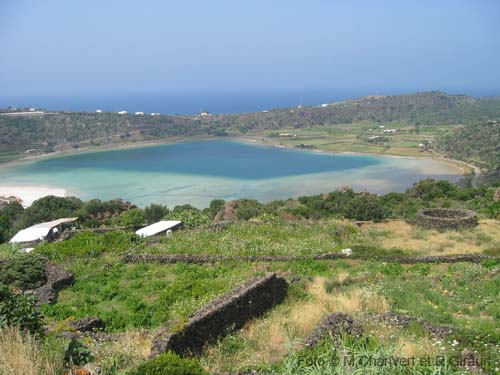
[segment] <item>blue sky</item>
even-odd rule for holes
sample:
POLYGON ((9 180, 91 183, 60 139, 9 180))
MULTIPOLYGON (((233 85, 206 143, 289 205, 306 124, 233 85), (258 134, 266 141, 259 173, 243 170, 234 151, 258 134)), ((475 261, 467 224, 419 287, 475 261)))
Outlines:
POLYGON ((0 0, 0 96, 87 94, 263 89, 286 90, 290 89, 313 90, 320 89, 370 91, 417 91, 440 89, 445 91, 487 95, 500 94, 500 0, 307 0, 198 0, 141 1, 113 0, 0 0))

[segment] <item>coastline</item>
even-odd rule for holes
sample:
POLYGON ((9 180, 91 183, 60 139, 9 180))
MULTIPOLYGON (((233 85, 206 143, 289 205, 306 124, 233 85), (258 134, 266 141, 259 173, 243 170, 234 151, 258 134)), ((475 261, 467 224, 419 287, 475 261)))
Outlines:
MULTIPOLYGON (((118 150, 123 150, 135 148, 152 147, 163 145, 196 141, 206 141, 229 140, 271 147, 283 148, 301 152, 312 152, 326 154, 349 155, 358 155, 401 159, 418 160, 434 160, 444 165, 454 174, 463 176, 472 169, 476 171, 476 177, 480 172, 479 168, 464 162, 446 158, 437 155, 421 157, 415 156, 383 155, 373 153, 353 152, 347 151, 337 152, 329 150, 313 149, 302 149, 286 145, 274 143, 260 137, 243 137, 184 137, 134 143, 129 143, 118 145, 94 146, 84 147, 73 150, 57 151, 53 153, 40 155, 32 155, 13 161, 0 164, 0 170, 16 166, 25 163, 35 162, 39 160, 55 158, 78 154, 102 152, 118 150)), ((13 182, 0 183, 0 197, 5 197, 14 196, 22 201, 23 206, 29 206, 34 201, 44 196, 50 195, 59 196, 68 196, 68 190, 63 187, 40 185, 32 185, 13 182)))
POLYGON ((123 150, 137 148, 152 147, 180 143, 199 141, 207 141, 228 140, 239 141, 266 146, 289 149, 296 151, 338 155, 354 155, 420 160, 435 160, 452 166, 461 170, 464 176, 467 172, 466 166, 469 171, 473 169, 478 176, 481 172, 480 168, 469 163, 460 160, 452 159, 439 155, 426 156, 404 155, 393 155, 354 151, 335 151, 320 149, 303 149, 270 141, 261 137, 239 136, 215 137, 199 136, 201 137, 186 137, 172 138, 157 140, 95 146, 87 146, 74 149, 61 150, 45 154, 27 156, 11 161, 0 164, 0 170, 28 162, 80 154, 123 150))
POLYGON ((46 196, 52 195, 59 197, 63 197, 67 196, 67 190, 63 188, 56 187, 44 185, 33 185, 11 184, 10 183, 5 185, 0 184, 0 196, 5 198, 14 197, 19 200, 23 207, 28 207, 35 201, 46 196))

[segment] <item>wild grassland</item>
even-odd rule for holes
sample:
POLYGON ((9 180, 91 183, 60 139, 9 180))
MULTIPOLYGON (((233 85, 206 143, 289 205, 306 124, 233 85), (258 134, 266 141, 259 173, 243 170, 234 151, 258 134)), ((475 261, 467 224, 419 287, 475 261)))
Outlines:
MULTIPOLYGON (((377 350, 388 349, 391 355, 418 356, 458 356, 464 348, 475 351, 480 356, 500 359, 500 330, 498 326, 500 304, 497 300, 500 280, 496 272, 482 265, 461 264, 453 265, 419 265, 406 267, 375 262, 366 263, 348 262, 339 267, 334 266, 310 280, 302 280, 293 285, 290 295, 285 303, 275 309, 263 319, 256 320, 241 331, 226 338, 208 349, 202 359, 203 363, 213 371, 232 371, 257 367, 274 362, 283 364, 290 360, 303 348, 304 339, 309 335, 320 320, 333 311, 351 314, 363 324, 365 336, 376 342, 377 350), (392 327, 372 320, 367 313, 383 313, 388 311, 396 311, 424 319, 433 324, 460 328, 460 332, 446 339, 435 338, 418 324, 406 328, 392 327)), ((294 374, 305 373, 296 369, 294 374)))
MULTIPOLYGON (((58 302, 42 309, 52 333, 70 330, 69 321, 88 316, 100 316, 113 337, 102 342, 83 338, 84 344, 91 350, 95 362, 105 369, 104 374, 119 374, 134 367, 148 356, 152 338, 160 327, 166 325, 175 330, 182 326, 190 314, 212 299, 255 275, 277 272, 292 281, 286 300, 263 317, 250 322, 242 329, 207 347, 200 360, 206 369, 217 372, 257 369, 262 373, 290 374, 385 373, 377 368, 367 370, 360 367, 309 367, 302 362, 305 357, 314 360, 334 355, 414 356, 459 355, 466 348, 479 356, 495 359, 487 370, 493 372, 500 356, 500 298, 500 279, 498 260, 488 260, 480 264, 420 264, 409 266, 372 259, 389 254, 430 255, 473 252, 499 254, 499 222, 494 220, 482 220, 476 230, 464 232, 438 232, 419 229, 401 221, 363 224, 359 227, 344 219, 295 223, 273 222, 233 224, 221 233, 199 230, 179 231, 159 242, 141 240, 128 233, 121 232, 101 234, 84 233, 66 241, 40 245, 36 250, 75 274, 75 284, 59 293, 58 302), (370 259, 350 259, 318 261, 308 259, 284 262, 245 262, 229 261, 203 265, 147 263, 124 264, 120 256, 130 252, 166 254, 274 255, 304 255, 338 251, 348 246, 370 259), (340 346, 327 341, 315 349, 304 349, 304 341, 322 318, 334 312, 345 312, 362 323, 365 333, 364 341, 345 339, 340 346), (389 311, 408 314, 436 325, 448 325, 459 329, 454 335, 444 339, 435 338, 419 325, 403 328, 384 324, 371 319, 369 314, 381 314, 389 311)), ((451 374, 457 367, 415 366, 394 373, 451 374)), ((3 244, 0 253, 2 259, 14 255, 13 248, 3 244)))
POLYGON ((30 375, 57 375, 61 373, 63 366, 63 360, 53 348, 44 347, 42 342, 37 338, 25 332, 21 332, 19 329, 11 327, 0 328, 0 374, 5 375, 15 374, 30 375))
POLYGON ((158 244, 138 248, 142 252, 161 254, 206 254, 230 256, 241 255, 306 255, 336 252, 344 248, 357 248, 368 256, 374 256, 386 254, 433 255, 468 253, 481 253, 485 251, 500 251, 500 222, 496 220, 481 220, 479 226, 474 231, 444 232, 424 230, 400 220, 395 220, 379 223, 368 223, 359 227, 348 221, 336 220, 318 222, 284 223, 280 222, 255 224, 243 223, 230 226, 228 230, 221 233, 214 233, 201 231, 193 232, 178 232, 173 237, 158 244))

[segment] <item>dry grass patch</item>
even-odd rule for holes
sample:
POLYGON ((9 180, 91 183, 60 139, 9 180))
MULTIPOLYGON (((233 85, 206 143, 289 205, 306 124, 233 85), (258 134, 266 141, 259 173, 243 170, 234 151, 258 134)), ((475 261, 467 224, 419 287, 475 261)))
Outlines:
MULTIPOLYGON (((389 305, 385 298, 363 288, 352 288, 331 293, 326 290, 327 279, 323 277, 318 277, 306 285, 308 298, 299 302, 287 303, 278 306, 265 318, 252 321, 236 334, 207 349, 203 358, 204 365, 212 372, 228 371, 226 367, 228 362, 235 363, 242 367, 273 363, 280 361, 285 357, 289 349, 298 350, 303 347, 303 340, 309 336, 323 318, 329 314, 336 312, 342 312, 353 315, 357 315, 363 312, 370 312, 381 313, 389 310, 389 305), (234 352, 228 353, 234 346, 238 347, 234 352), (233 345, 230 340, 234 340, 240 345, 233 345)), ((345 271, 341 271, 336 277, 337 281, 343 281, 349 276, 345 271)))
POLYGON ((91 341, 88 345, 95 357, 95 362, 106 368, 114 368, 121 369, 137 365, 138 364, 149 357, 153 338, 153 333, 145 331, 128 331, 119 335, 111 341, 91 341))
POLYGON ((471 253, 479 253, 491 247, 500 246, 500 222, 492 219, 479 220, 479 226, 471 231, 450 231, 440 232, 433 230, 425 230, 409 224, 401 220, 397 220, 379 223, 371 223, 362 227, 361 230, 366 237, 370 238, 384 248, 396 248, 406 250, 419 255, 441 255, 471 253))
POLYGON ((62 367, 62 359, 46 353, 44 353, 38 340, 28 333, 23 333, 16 328, 6 327, 0 329, 0 374, 5 375, 53 375, 60 374, 62 367))

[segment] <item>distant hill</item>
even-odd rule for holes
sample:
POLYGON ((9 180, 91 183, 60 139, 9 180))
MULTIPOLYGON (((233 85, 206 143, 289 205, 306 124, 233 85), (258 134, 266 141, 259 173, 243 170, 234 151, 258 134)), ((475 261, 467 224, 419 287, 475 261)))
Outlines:
POLYGON ((374 96, 339 102, 323 106, 279 109, 255 113, 199 116, 141 115, 105 113, 57 112, 11 116, 0 112, 0 148, 24 151, 32 149, 32 152, 47 152, 64 146, 75 147, 155 140, 179 137, 236 135, 254 131, 295 127, 305 128, 320 124, 332 125, 366 121, 383 123, 396 121, 417 124, 473 124, 500 117, 500 98, 474 98, 462 95, 450 95, 437 91, 393 96, 374 96))
POLYGON ((500 121, 488 121, 477 124, 470 124, 450 132, 446 134, 439 139, 439 148, 445 155, 453 158, 470 162, 488 169, 500 169, 500 121))

